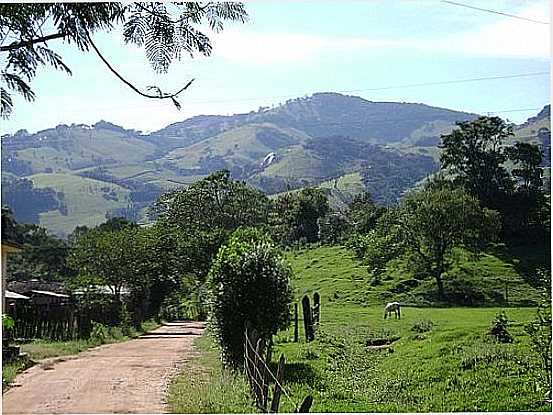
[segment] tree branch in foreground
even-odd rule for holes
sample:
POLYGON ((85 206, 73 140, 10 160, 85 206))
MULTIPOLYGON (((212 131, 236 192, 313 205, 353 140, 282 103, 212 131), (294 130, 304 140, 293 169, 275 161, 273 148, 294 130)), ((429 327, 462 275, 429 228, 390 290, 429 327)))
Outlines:
POLYGON ((14 50, 23 47, 28 47, 33 45, 37 43, 41 43, 46 42, 49 40, 61 38, 65 37, 67 35, 64 33, 57 33, 37 38, 19 42, 10 44, 10 45, 0 47, 0 52, 4 52, 14 50))
POLYGON ((171 99, 177 108, 180 109, 180 105, 175 99, 179 94, 190 86, 195 79, 192 79, 182 88, 176 92, 171 94, 163 93, 159 88, 155 88, 159 93, 156 95, 145 93, 141 91, 135 86, 116 71, 98 49, 92 40, 90 35, 87 31, 86 35, 89 42, 93 49, 103 62, 113 74, 134 91, 140 95, 147 98, 158 99, 171 99))

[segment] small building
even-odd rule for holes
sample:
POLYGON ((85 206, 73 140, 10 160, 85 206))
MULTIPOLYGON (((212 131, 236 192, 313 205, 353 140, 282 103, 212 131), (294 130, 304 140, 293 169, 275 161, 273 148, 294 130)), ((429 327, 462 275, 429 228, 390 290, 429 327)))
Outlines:
POLYGON ((14 292, 5 289, 6 312, 10 315, 15 315, 17 308, 29 304, 30 297, 14 292))
POLYGON ((37 306, 66 305, 69 303, 69 295, 67 295, 50 291, 35 290, 31 290, 28 294, 32 303, 37 306))

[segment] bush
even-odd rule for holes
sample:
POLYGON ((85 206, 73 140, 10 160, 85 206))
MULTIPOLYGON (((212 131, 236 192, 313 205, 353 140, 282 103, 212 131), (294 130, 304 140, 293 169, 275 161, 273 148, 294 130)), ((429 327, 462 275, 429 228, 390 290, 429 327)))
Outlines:
POLYGON ((105 342, 109 335, 108 327, 100 323, 96 322, 92 322, 92 330, 90 336, 91 341, 96 341, 102 344, 105 342))
POLYGON ((417 321, 412 325, 411 330, 412 331, 418 333, 422 333, 431 331, 434 325, 434 323, 430 320, 425 319, 427 320, 421 320, 417 321))
POLYGON ((263 339, 268 339, 280 329, 287 327, 290 319, 289 306, 292 300, 292 293, 289 283, 291 271, 269 238, 260 231, 250 228, 236 230, 231 237, 227 245, 221 247, 210 271, 208 278, 211 294, 211 308, 210 318, 214 333, 222 349, 224 362, 236 367, 243 362, 243 354, 244 330, 247 322, 263 339))
POLYGON ((512 343, 513 339, 509 332, 507 328, 508 324, 508 320, 506 314, 502 312, 497 314, 494 321, 489 333, 491 335, 498 341, 502 343, 512 343))
POLYGON ((537 312, 536 318, 525 326, 526 332, 530 337, 532 351, 539 357, 540 365, 540 369, 543 375, 543 383, 549 390, 549 396, 551 393, 551 381, 552 359, 551 349, 552 341, 552 332, 551 305, 550 300, 546 303, 541 305, 537 312))

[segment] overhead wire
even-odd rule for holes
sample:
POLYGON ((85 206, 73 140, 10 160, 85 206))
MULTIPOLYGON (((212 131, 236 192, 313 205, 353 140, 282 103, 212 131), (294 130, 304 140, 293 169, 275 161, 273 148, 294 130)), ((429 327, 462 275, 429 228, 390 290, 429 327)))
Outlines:
POLYGON ((478 7, 462 3, 446 0, 441 0, 442 3, 444 3, 456 6, 463 7, 471 9, 504 16, 539 24, 550 25, 550 23, 534 19, 521 16, 498 11, 490 9, 478 7))

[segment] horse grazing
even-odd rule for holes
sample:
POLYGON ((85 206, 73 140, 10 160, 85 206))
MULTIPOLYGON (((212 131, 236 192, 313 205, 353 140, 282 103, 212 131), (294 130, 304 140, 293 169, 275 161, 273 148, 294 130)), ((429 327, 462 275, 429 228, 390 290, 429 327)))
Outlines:
POLYGON ((390 302, 392 303, 388 303, 385 307, 384 320, 394 312, 396 316, 397 319, 400 319, 400 303, 398 302, 390 302))

